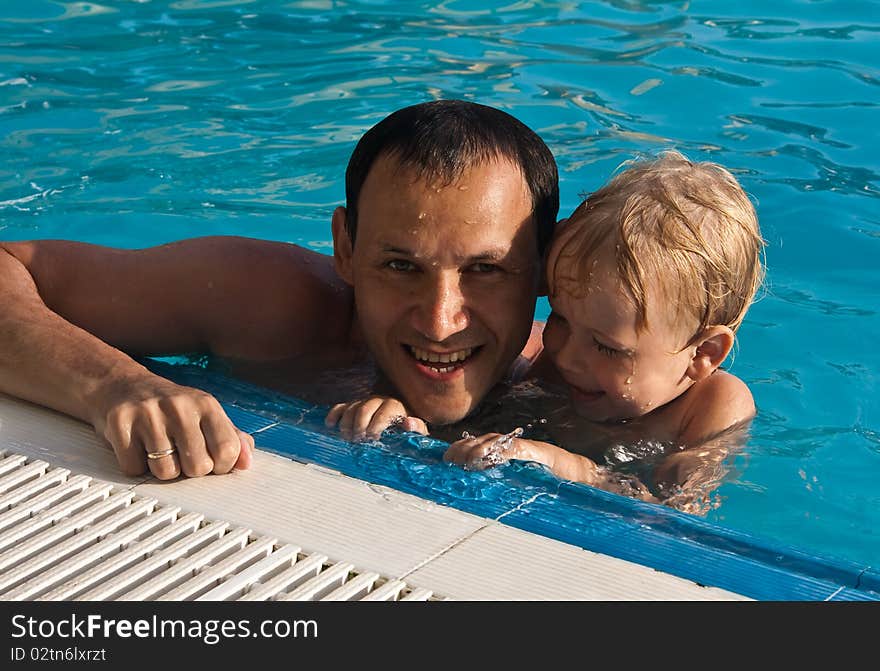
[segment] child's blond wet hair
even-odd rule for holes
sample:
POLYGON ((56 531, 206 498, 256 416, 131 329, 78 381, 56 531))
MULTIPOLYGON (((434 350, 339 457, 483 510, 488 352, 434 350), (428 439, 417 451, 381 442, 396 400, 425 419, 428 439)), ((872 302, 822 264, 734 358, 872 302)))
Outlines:
POLYGON ((673 317, 694 317, 699 325, 692 340, 711 325, 726 325, 736 332, 764 278, 763 242, 753 204, 733 175, 722 166, 709 162, 691 162, 678 151, 666 151, 653 158, 627 162, 624 169, 578 207, 560 231, 564 238, 549 274, 551 295, 559 290, 578 296, 588 291, 595 254, 607 244, 612 245, 619 281, 637 309, 637 330, 647 329, 647 295, 649 286, 660 287, 661 299, 674 308, 673 317))

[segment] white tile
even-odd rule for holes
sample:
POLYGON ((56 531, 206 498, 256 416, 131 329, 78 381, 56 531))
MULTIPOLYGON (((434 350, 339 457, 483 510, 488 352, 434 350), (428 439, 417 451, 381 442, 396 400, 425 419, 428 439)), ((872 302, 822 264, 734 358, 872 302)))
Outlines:
POLYGON ((122 474, 112 449, 103 445, 90 425, 62 414, 0 393, 0 451, 19 453, 34 459, 42 459, 55 466, 67 468, 74 472, 83 474, 127 488, 142 481, 148 476, 131 478, 122 474))
POLYGON ((180 480, 171 483, 147 482, 135 488, 138 494, 174 503, 186 510, 201 512, 214 519, 222 519, 300 546, 307 552, 320 551, 332 559, 349 561, 362 570, 373 570, 395 578, 420 565, 485 524, 487 520, 385 487, 372 484, 323 468, 299 463, 280 456, 257 450, 252 468, 226 475, 180 480))
POLYGON ((427 587, 454 600, 524 600, 528 601, 551 600, 661 601, 666 600, 743 600, 742 596, 715 588, 701 587, 690 581, 659 572, 653 569, 619 559, 599 554, 498 523, 494 523, 482 529, 442 556, 404 578, 410 585, 427 587))

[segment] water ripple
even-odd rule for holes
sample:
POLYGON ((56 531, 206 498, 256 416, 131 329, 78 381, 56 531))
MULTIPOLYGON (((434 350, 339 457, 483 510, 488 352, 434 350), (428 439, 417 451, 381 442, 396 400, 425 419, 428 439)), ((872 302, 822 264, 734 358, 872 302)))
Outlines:
POLYGON ((802 179, 790 177, 778 179, 767 178, 768 183, 784 183, 803 191, 833 191, 862 196, 875 197, 880 196, 880 187, 877 183, 880 178, 879 174, 868 168, 853 166, 843 166, 829 159, 817 150, 801 145, 787 144, 771 150, 756 152, 756 155, 772 156, 785 155, 801 159, 815 167, 818 173, 818 179, 802 179))
POLYGON ((772 293, 776 298, 791 304, 830 316, 847 316, 870 317, 878 313, 874 310, 851 305, 847 305, 837 302, 818 298, 810 292, 792 287, 777 284, 773 286, 772 293))

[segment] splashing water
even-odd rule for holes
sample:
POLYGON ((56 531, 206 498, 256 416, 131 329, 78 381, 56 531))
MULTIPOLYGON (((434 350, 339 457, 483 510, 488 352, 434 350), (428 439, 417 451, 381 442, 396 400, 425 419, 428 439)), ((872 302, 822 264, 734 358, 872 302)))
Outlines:
POLYGON ((524 431, 523 427, 517 427, 512 431, 497 438, 490 445, 489 450, 476 465, 466 464, 466 469, 471 470, 477 465, 481 468, 490 468, 501 464, 507 461, 504 454, 511 446, 514 439, 522 436, 524 431))

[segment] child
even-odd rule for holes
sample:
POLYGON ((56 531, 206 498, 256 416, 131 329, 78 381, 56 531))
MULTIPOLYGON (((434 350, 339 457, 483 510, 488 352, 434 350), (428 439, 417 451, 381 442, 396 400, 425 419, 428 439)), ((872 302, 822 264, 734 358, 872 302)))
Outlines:
MULTIPOLYGON (((708 478, 725 455, 731 434, 745 427, 756 412, 752 396, 744 382, 719 368, 733 346, 737 331, 762 280, 762 240, 752 203, 732 175, 718 164, 693 162, 671 150, 654 159, 635 162, 583 202, 559 228, 548 254, 547 274, 551 312, 543 333, 544 349, 528 373, 545 388, 566 387, 572 421, 548 423, 547 430, 554 443, 525 439, 519 427, 509 434, 466 435, 451 445, 443 459, 472 468, 485 468, 514 458, 544 463, 559 477, 630 494, 646 500, 658 500, 655 495, 676 495, 708 478), (596 465, 610 447, 642 442, 665 446, 653 470, 653 491, 642 482, 596 465)), ((354 411, 377 417, 407 413, 392 398, 358 404, 354 411)), ((338 419, 356 404, 335 407, 327 421, 338 419)), ((426 432, 415 418, 407 418, 403 428, 426 432)))

